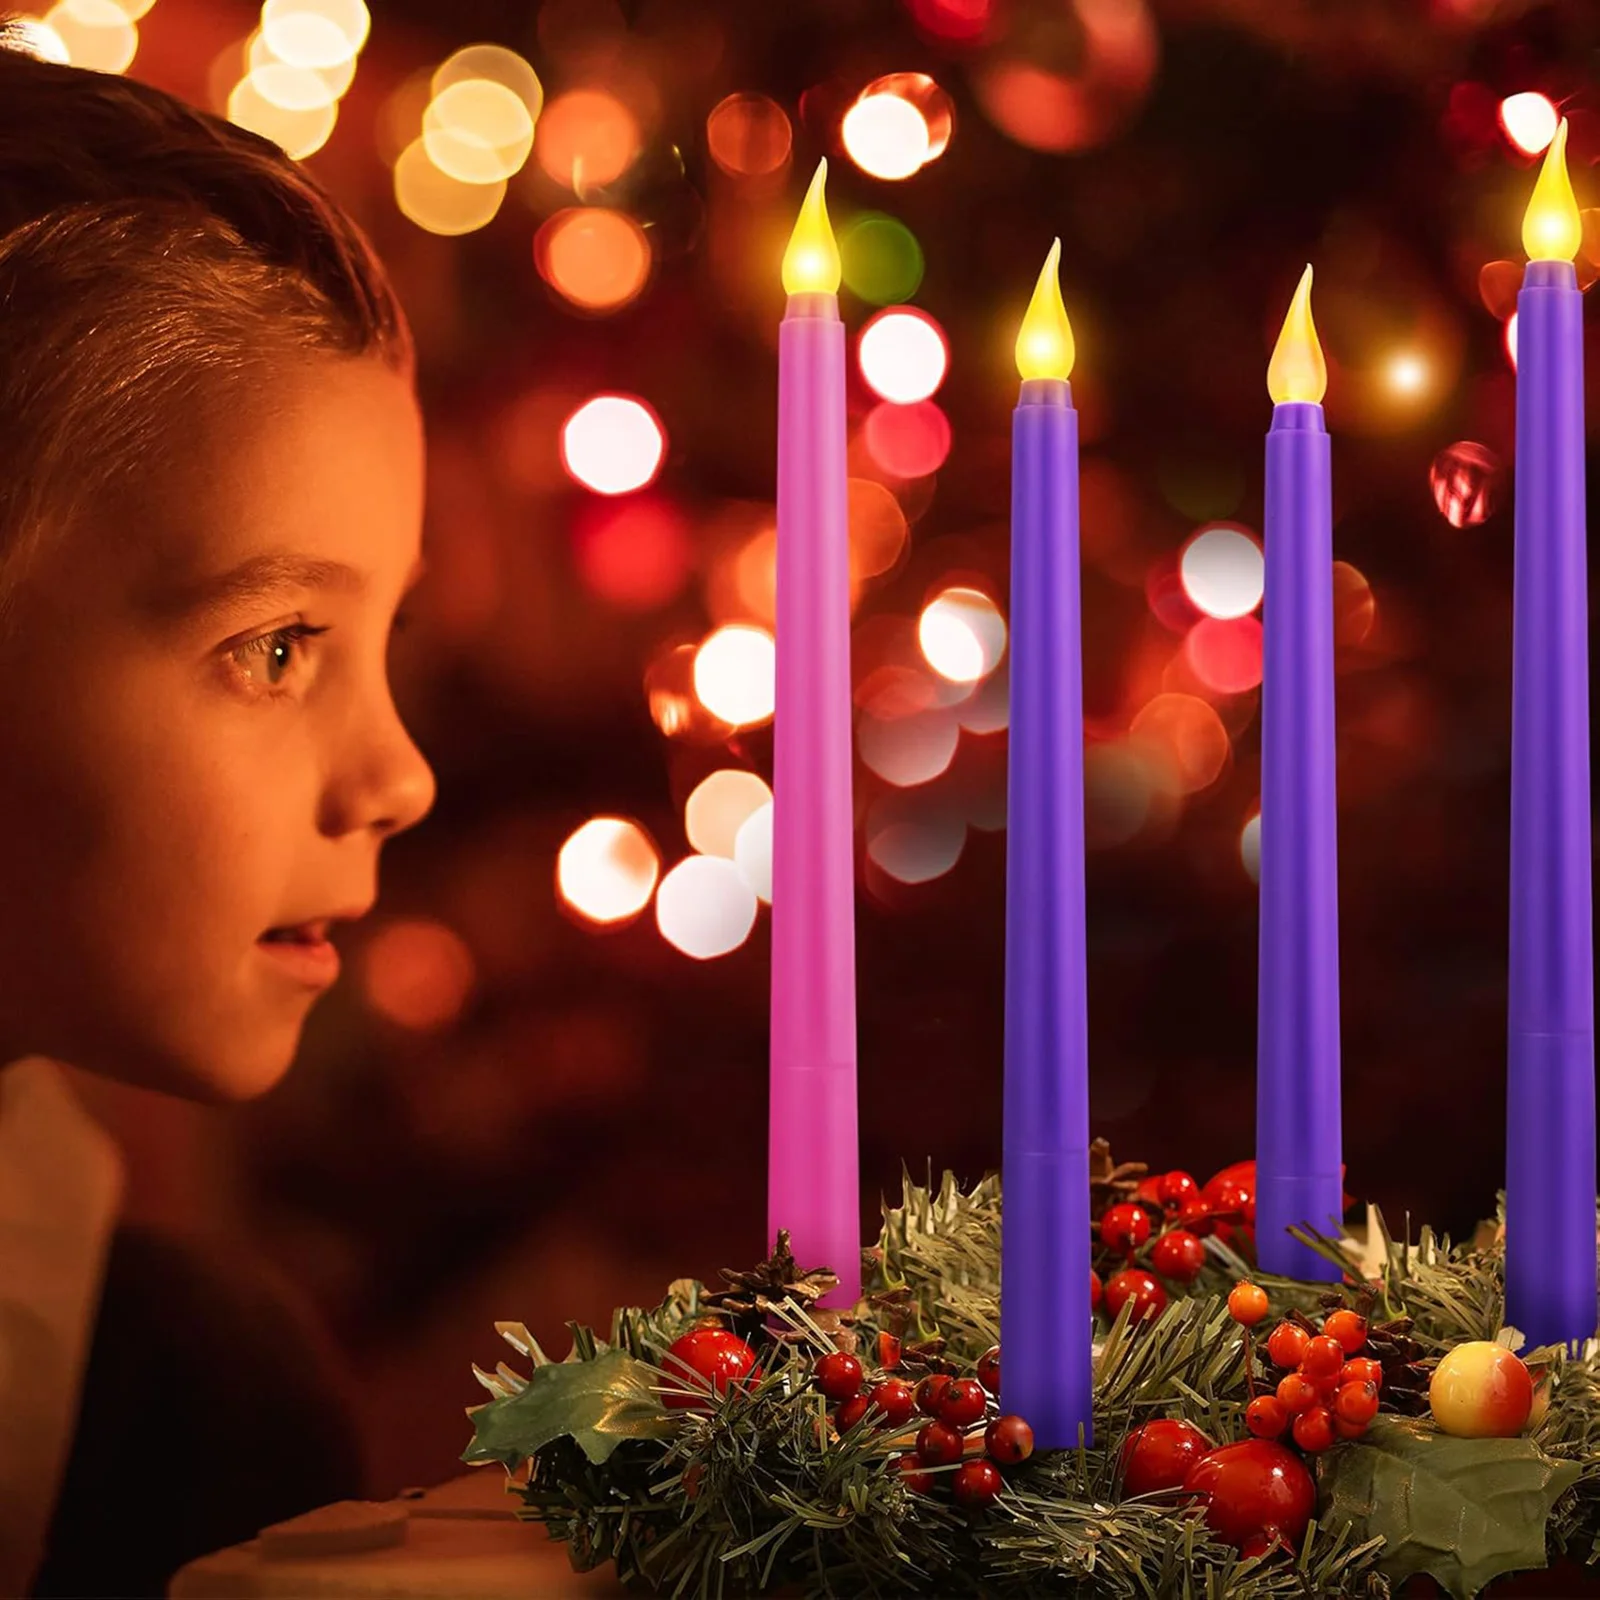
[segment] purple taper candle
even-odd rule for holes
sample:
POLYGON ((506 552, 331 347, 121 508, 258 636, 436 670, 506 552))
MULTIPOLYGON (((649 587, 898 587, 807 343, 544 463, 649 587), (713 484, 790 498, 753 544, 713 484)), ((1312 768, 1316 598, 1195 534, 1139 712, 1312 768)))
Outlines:
POLYGON ((1057 280, 1059 239, 1052 246, 1017 339, 1017 361, 1023 380, 1013 423, 1012 517, 1001 1272, 1001 1411, 1026 1417, 1041 1449, 1073 1448, 1092 1439, 1091 1257, 1085 947, 1083 738, 1080 635, 1077 418, 1068 381, 1075 349, 1057 280))
POLYGON ((1582 238, 1581 219, 1566 172, 1564 119, 1547 153, 1522 229, 1529 260, 1518 296, 1506 1220, 1506 1321, 1524 1334, 1529 1348, 1585 1340, 1597 1331, 1596 1162, 1585 500, 1582 301, 1572 261, 1582 238))
POLYGON ((818 165, 782 264, 788 306, 780 329, 777 491, 776 670, 773 804, 768 1243, 784 1228, 801 1267, 828 1267, 840 1284, 820 1305, 852 1307, 860 1298, 861 1269, 855 973, 849 573, 844 330, 836 303, 841 264, 824 205, 825 161, 818 165))
POLYGON ((1321 404, 1327 372, 1309 308, 1312 270, 1306 266, 1269 365, 1268 386, 1275 405, 1266 447, 1264 631, 1259 922, 1256 1165, 1256 1239, 1259 1265, 1266 1272, 1316 1281, 1338 1281, 1340 1269, 1286 1232, 1294 1224, 1337 1235, 1343 1214, 1342 1189, 1330 447, 1321 404))

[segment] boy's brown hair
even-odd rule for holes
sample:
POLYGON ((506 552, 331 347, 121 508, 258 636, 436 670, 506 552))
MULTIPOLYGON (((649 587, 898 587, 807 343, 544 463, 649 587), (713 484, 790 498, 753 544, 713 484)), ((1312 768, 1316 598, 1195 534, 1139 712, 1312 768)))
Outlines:
POLYGON ((165 423, 183 403, 223 403, 219 380, 250 374, 295 349, 377 355, 409 376, 415 359, 407 323, 388 279, 360 232, 315 180, 273 143, 135 80, 44 62, 22 52, 20 32, 0 13, 0 631, 37 543, 137 464, 153 467, 183 443, 165 423))

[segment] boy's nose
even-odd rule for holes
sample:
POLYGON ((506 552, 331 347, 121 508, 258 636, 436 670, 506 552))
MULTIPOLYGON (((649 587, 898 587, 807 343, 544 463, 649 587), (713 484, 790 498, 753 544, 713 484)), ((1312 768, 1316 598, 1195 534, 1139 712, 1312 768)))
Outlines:
POLYGON ((326 832, 336 835, 352 832, 374 832, 384 837, 402 832, 420 822, 433 807, 438 789, 433 770, 390 703, 367 739, 346 741, 337 775, 327 796, 326 832))

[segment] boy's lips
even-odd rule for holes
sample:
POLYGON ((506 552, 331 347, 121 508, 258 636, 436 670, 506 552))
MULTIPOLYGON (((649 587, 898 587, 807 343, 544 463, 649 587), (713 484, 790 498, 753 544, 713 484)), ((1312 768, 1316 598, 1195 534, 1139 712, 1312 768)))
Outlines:
POLYGON ((372 908, 369 903, 293 924, 272 928, 257 939, 258 946, 280 966, 302 981, 317 987, 329 985, 337 978, 340 968, 340 955, 326 936, 334 922, 357 920, 372 908))

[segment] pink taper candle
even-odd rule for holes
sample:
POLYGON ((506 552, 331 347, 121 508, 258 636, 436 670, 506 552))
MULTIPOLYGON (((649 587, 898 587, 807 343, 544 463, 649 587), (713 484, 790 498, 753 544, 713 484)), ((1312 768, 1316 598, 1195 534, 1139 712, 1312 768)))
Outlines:
POLYGON ((768 1244, 786 1227, 800 1267, 827 1267, 839 1276, 839 1288, 819 1303, 849 1307, 860 1298, 861 1268, 855 977, 851 679, 845 400, 846 340, 836 301, 841 264, 824 205, 825 160, 812 181, 782 265, 788 307, 780 329, 777 495, 777 533, 768 1244))

